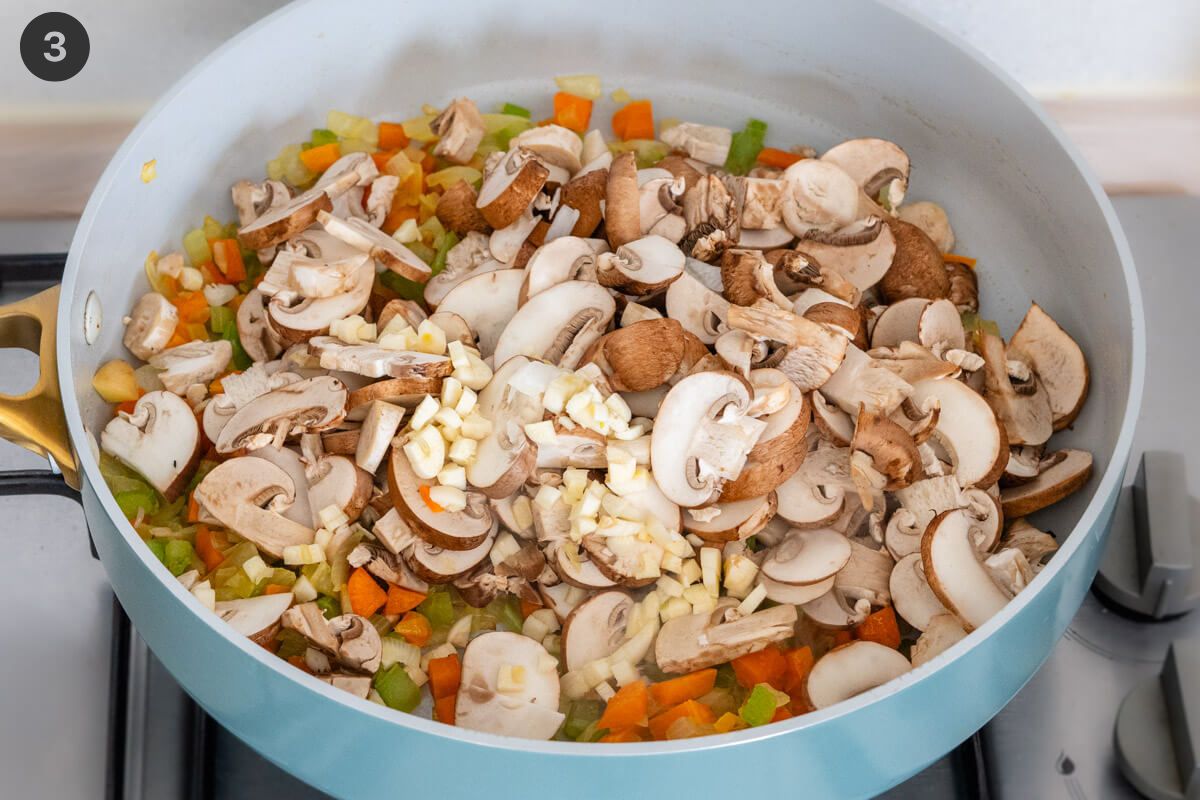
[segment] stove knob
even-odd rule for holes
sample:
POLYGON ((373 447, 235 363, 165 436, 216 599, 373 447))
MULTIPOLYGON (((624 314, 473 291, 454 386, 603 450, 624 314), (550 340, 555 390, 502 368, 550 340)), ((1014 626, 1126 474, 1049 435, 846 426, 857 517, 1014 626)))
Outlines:
POLYGON ((1161 673, 1137 687, 1124 698, 1118 712, 1114 736, 1117 760, 1123 774, 1138 792, 1152 800, 1197 800, 1200 796, 1200 656, 1200 640, 1176 640, 1171 644, 1161 673))
POLYGON ((1191 524, 1192 499, 1187 490, 1185 462, 1182 455, 1174 452, 1150 451, 1143 454, 1133 486, 1123 489, 1114 516, 1110 537, 1094 586, 1104 599, 1137 614, 1160 620, 1187 613, 1200 605, 1200 542, 1191 524))

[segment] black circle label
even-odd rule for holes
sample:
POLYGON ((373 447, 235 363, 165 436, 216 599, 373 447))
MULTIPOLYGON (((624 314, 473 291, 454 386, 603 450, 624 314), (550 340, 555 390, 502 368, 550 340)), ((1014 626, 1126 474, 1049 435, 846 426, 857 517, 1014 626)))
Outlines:
POLYGON ((42 80, 55 82, 67 80, 79 73, 86 63, 90 52, 89 36, 81 23, 75 17, 63 12, 48 12, 35 17, 24 29, 20 42, 21 57, 28 70, 42 80))

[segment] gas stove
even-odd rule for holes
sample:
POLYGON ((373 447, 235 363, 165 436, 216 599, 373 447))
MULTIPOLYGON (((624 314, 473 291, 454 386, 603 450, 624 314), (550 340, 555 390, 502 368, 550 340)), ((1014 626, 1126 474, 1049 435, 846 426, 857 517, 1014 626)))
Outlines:
MULTIPOLYGON (((1177 331, 1190 314, 1200 283, 1187 236, 1200 221, 1200 197, 1129 197, 1115 200, 1141 274, 1149 331, 1148 381, 1129 475, 1101 579, 1043 668, 998 716, 944 759, 882 796, 891 800, 1027 800, 1031 798, 1184 798, 1181 773, 1200 788, 1200 692, 1200 615, 1185 612, 1200 599, 1200 569, 1192 570, 1200 493, 1200 427, 1184 423, 1200 385, 1177 331)), ((6 580, 0 583, 0 631, 10 657, 0 660, 0 694, 5 712, 0 727, 0 772, 7 797, 222 800, 325 797, 259 756, 197 707, 147 649, 113 597, 99 563, 91 555, 84 516, 71 499, 5 495, 21 487, 0 479, 0 517, 6 521, 6 580)), ((70 225, 0 222, 0 304, 37 292, 60 273, 70 225)), ((20 393, 33 384, 37 359, 24 351, 0 350, 0 393, 20 393)), ((0 470, 44 470, 46 463, 16 447, 0 441, 0 470)))

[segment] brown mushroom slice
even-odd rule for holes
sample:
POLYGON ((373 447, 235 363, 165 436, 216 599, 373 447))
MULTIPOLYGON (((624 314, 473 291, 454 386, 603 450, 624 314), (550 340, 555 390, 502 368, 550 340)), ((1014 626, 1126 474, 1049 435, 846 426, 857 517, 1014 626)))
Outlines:
POLYGON ((932 660, 966 637, 967 633, 958 619, 954 615, 947 612, 931 618, 925 631, 914 644, 911 650, 912 665, 915 669, 932 660))
POLYGON ((834 586, 835 576, 814 584, 796 586, 775 581, 765 576, 760 576, 759 583, 766 589, 766 598, 777 603, 784 603, 798 606, 816 600, 829 592, 834 586))
POLYGON ((900 300, 884 308, 876 321, 870 337, 872 347, 898 347, 903 341, 916 341, 921 320, 925 310, 932 302, 924 298, 913 297, 900 300))
MULTIPOLYGON (((319 212, 333 210, 332 194, 324 187, 314 187, 283 204, 272 208, 238 230, 238 241, 248 249, 260 250, 277 245, 294 237, 315 223, 319 212)), ((354 184, 342 187, 343 181, 339 181, 337 194, 342 194, 354 184)))
POLYGON ((864 693, 899 677, 910 671, 913 667, 903 654, 885 645, 870 641, 855 641, 835 648, 817 660, 809 674, 806 684, 806 693, 815 708, 822 709, 864 693))
POLYGON ((926 234, 914 225, 893 218, 886 221, 894 236, 896 244, 895 256, 890 267, 880 280, 879 285, 884 297, 890 304, 905 298, 918 297, 934 300, 948 297, 950 292, 950 280, 942 259, 942 254, 926 234))
POLYGON ((303 298, 293 305, 289 305, 277 296, 268 303, 268 320, 272 328, 285 344, 292 345, 326 333, 333 322, 361 312, 370 299, 375 273, 371 258, 365 258, 352 272, 350 289, 327 297, 313 298, 303 298))
POLYGON ((430 544, 450 550, 473 550, 495 532, 496 522, 485 497, 477 492, 467 492, 467 506, 461 511, 433 511, 419 492, 420 481, 414 472, 402 448, 393 446, 388 477, 392 501, 401 518, 410 526, 415 534, 430 544))
POLYGON ((476 457, 466 466, 466 477, 469 483, 489 498, 498 499, 510 496, 523 485, 532 472, 538 460, 538 448, 528 440, 522 428, 523 421, 517 409, 506 408, 503 412, 494 418, 492 432, 478 443, 476 457))
POLYGON ((589 596, 587 591, 564 582, 548 585, 539 581, 537 588, 545 607, 550 609, 554 612, 560 623, 565 621, 574 609, 589 596))
POLYGON ((639 392, 653 389, 665 383, 678 372, 685 356, 685 333, 679 322, 672 319, 658 318, 635 322, 605 335, 599 342, 597 351, 607 369, 613 390, 639 392))
POLYGON ((615 156, 607 171, 604 214, 605 230, 610 246, 614 249, 639 238, 643 233, 640 216, 640 201, 637 177, 636 159, 632 152, 624 152, 615 156))
POLYGON ((431 278, 431 268, 404 245, 363 219, 358 218, 342 219, 323 211, 318 213, 318 221, 328 233, 356 249, 366 253, 389 270, 409 280, 423 284, 431 278))
POLYGON ((936 401, 941 409, 933 437, 946 451, 954 465, 956 478, 961 486, 989 486, 999 478, 1007 462, 1008 448, 1005 433, 988 403, 965 384, 959 381, 941 379, 920 381, 913 385, 912 401, 921 407, 927 407, 928 402, 936 401))
POLYGON ((871 356, 852 344, 847 344, 844 358, 837 369, 819 388, 825 399, 834 402, 841 410, 853 416, 858 414, 860 408, 865 407, 873 412, 886 416, 894 412, 913 391, 912 386, 904 379, 883 365, 882 361, 871 356))
POLYGON ((547 243, 536 249, 525 266, 525 280, 520 293, 519 301, 522 305, 530 298, 551 287, 569 280, 583 279, 595 268, 596 254, 587 240, 576 236, 562 236, 547 243))
POLYGON ((959 311, 952 301, 945 299, 931 301, 922 311, 917 328, 917 338, 921 344, 936 354, 944 354, 947 350, 956 349, 960 350, 966 348, 966 338, 959 311))
POLYGON ((569 208, 578 212, 578 216, 570 232, 574 236, 584 237, 591 236, 604 218, 602 207, 606 197, 608 177, 608 168, 602 167, 597 169, 579 173, 562 187, 560 198, 560 208, 569 208))
POLYGON ((857 217, 860 189, 854 179, 838 166, 830 162, 814 159, 802 159, 789 166, 783 173, 784 195, 780 207, 784 224, 794 235, 803 237, 815 231, 830 231, 839 229, 851 223, 857 217))
POLYGON ((767 424, 762 434, 747 456, 746 462, 738 476, 723 487, 720 499, 725 502, 760 496, 772 492, 791 477, 800 467, 806 455, 805 439, 811 414, 807 395, 801 392, 782 372, 772 369, 760 369, 751 371, 750 379, 757 398, 773 387, 785 387, 787 398, 782 407, 760 418, 767 424))
POLYGON ((553 558, 550 562, 552 567, 565 584, 584 589, 604 589, 616 586, 617 582, 604 574, 586 552, 582 550, 574 559, 566 547, 556 547, 553 558))
POLYGON ((232 453, 243 448, 254 449, 271 443, 280 436, 280 430, 285 435, 314 432, 333 427, 343 419, 346 413, 347 391, 341 381, 326 375, 293 382, 259 396, 238 410, 225 425, 214 445, 219 453, 232 453))
POLYGON ((577 365, 585 350, 604 332, 616 311, 615 301, 607 289, 595 283, 583 281, 566 281, 535 295, 511 317, 496 342, 493 362, 501 364, 518 354, 542 360, 572 369, 577 365))
POLYGON ((1030 372, 1025 380, 1014 381, 1009 373, 1009 363, 1003 341, 993 334, 983 331, 976 335, 977 345, 984 360, 985 398, 1004 427, 1010 445, 1043 445, 1053 433, 1053 419, 1049 396, 1036 373, 1030 372))
POLYGON ((100 448, 135 470, 170 502, 176 499, 186 486, 186 479, 200 454, 200 431, 194 415, 186 401, 171 392, 156 391, 145 394, 137 400, 132 413, 121 411, 105 425, 100 437, 100 448))
POLYGON ((358 519, 371 496, 373 485, 373 475, 358 467, 352 459, 346 456, 327 455, 311 467, 308 492, 309 504, 317 515, 330 506, 340 509, 353 522, 358 519))
POLYGON ((267 461, 284 470, 293 481, 295 492, 295 501, 281 512, 284 517, 302 525, 315 528, 319 526, 319 521, 309 501, 309 481, 304 460, 295 450, 288 448, 263 447, 250 452, 249 456, 267 461))
POLYGON ((922 556, 918 551, 907 555, 895 564, 889 580, 889 588, 895 611, 910 625, 920 631, 925 631, 934 616, 949 613, 928 584, 925 577, 922 556))
POLYGON ((295 500, 295 484, 283 469, 261 459, 244 457, 224 461, 208 473, 195 488, 193 495, 199 505, 222 525, 255 544, 262 551, 279 559, 287 546, 313 543, 315 529, 285 518, 282 514, 295 500))
POLYGON ((494 542, 494 537, 489 535, 478 545, 468 550, 451 550, 436 546, 424 541, 417 542, 405 552, 405 563, 420 578, 432 584, 445 584, 467 574, 486 561, 494 542))
MULTIPOLYGON (((361 421, 365 418, 372 404, 376 402, 388 403, 407 408, 414 408, 427 395, 438 395, 441 389, 443 378, 412 377, 387 379, 376 381, 350 392, 347 404, 347 421, 361 421)), ((356 437, 352 443, 358 443, 356 437)))
POLYGON ((718 544, 734 541, 742 541, 759 532, 775 514, 776 499, 773 492, 768 495, 715 504, 702 509, 704 513, 699 519, 688 512, 683 515, 683 529, 698 536, 705 541, 718 544), (710 519, 709 514, 715 514, 710 519))
POLYGON ((495 229, 503 229, 515 222, 530 206, 544 185, 550 173, 549 169, 541 163, 533 152, 522 148, 514 148, 503 156, 495 167, 484 177, 476 203, 486 221, 495 229))
POLYGON ((962 495, 971 518, 971 537, 977 551, 983 556, 995 550, 1000 541, 1003 522, 1001 499, 980 488, 969 488, 963 491, 962 495))
POLYGON ((838 447, 848 447, 853 436, 854 430, 854 420, 845 412, 826 401, 824 395, 820 392, 812 392, 811 401, 813 421, 822 436, 838 447))
POLYGON ((811 585, 825 581, 834 576, 849 562, 852 552, 849 540, 844 536, 828 528, 806 530, 793 530, 780 543, 769 550, 762 564, 762 575, 780 583, 796 586, 811 585))
POLYGON ((319 336, 309 341, 309 352, 318 358, 323 369, 349 372, 369 378, 387 377, 423 381, 445 378, 451 374, 453 367, 448 356, 411 351, 390 350, 373 344, 348 345, 335 337, 319 336))
POLYGON ((601 592, 577 605, 564 622, 562 632, 562 653, 565 666, 568 671, 580 670, 590 662, 606 658, 616 651, 626 639, 626 626, 635 603, 628 593, 613 590, 601 592))
POLYGON ((683 507, 701 506, 715 500, 725 482, 737 476, 766 424, 746 415, 750 405, 750 393, 743 379, 729 372, 697 372, 679 381, 667 395, 659 409, 651 441, 651 462, 654 475, 659 487, 672 502, 683 507))
POLYGON ((495 630, 478 636, 470 641, 463 655, 461 684, 455 708, 455 725, 460 728, 507 736, 534 739, 550 739, 562 724, 565 715, 559 712, 560 688, 556 659, 552 658, 541 644, 519 633, 495 630), (503 667, 521 667, 524 679, 518 690, 501 691, 499 677, 503 667))
POLYGON ((740 220, 745 191, 745 183, 741 179, 721 174, 706 174, 685 190, 683 198, 683 214, 687 232, 679 244, 685 255, 700 261, 714 262, 721 257, 722 253, 741 238, 740 220))
POLYGON ((208 341, 196 340, 161 351, 149 357, 148 363, 157 369, 158 380, 164 388, 178 395, 183 395, 191 385, 198 383, 207 384, 224 372, 232 356, 232 344, 225 340, 208 341))
POLYGON ((854 453, 864 453, 869 457, 872 469, 886 480, 881 487, 884 491, 894 491, 905 487, 925 477, 921 456, 911 435, 895 422, 864 408, 859 412, 850 448, 852 452, 851 463, 852 474, 857 475, 854 453))
MULTIPOLYGON (((429 279, 423 291, 423 296, 428 306, 436 308, 450 290, 465 280, 479 274, 505 268, 504 264, 492 257, 489 248, 489 237, 477 232, 469 232, 447 252, 444 269, 438 274, 429 279)), ((387 326, 382 314, 377 321, 381 330, 387 326)), ((416 329, 417 325, 410 321, 409 324, 416 329)))
POLYGON ((655 659, 661 671, 672 674, 687 673, 725 663, 743 655, 760 650, 768 645, 792 637, 798 615, 794 605, 779 605, 725 622, 727 613, 738 604, 734 598, 721 598, 712 614, 692 614, 674 618, 663 624, 655 641, 655 659))
POLYGON ((638 588, 652 583, 660 576, 656 573, 652 575, 644 575, 641 571, 647 559, 654 559, 661 555, 661 550, 657 545, 644 542, 633 537, 623 537, 623 542, 629 545, 619 553, 609 545, 615 540, 607 537, 591 534, 583 536, 581 541, 582 551, 587 553, 592 564, 607 578, 619 585, 629 588, 638 588))
POLYGON ((745 306, 752 305, 760 299, 770 300, 786 310, 792 310, 792 303, 780 290, 776 284, 774 266, 767 261, 761 252, 756 250, 730 249, 723 254, 721 260, 721 280, 724 296, 732 303, 745 306))
POLYGON ((1014 518, 1026 516, 1056 503, 1083 487, 1091 477, 1094 457, 1088 451, 1067 449, 1054 454, 1055 463, 1032 480, 1017 486, 1001 489, 1001 500, 1005 518, 1014 518))
POLYGON ((845 141, 828 150, 821 156, 821 160, 835 164, 843 169, 863 190, 872 199, 879 198, 882 192, 886 196, 889 207, 896 208, 902 202, 906 191, 910 169, 910 160, 905 151, 891 141, 875 138, 860 138, 845 141))
MULTIPOLYGON (((238 212, 239 225, 247 226, 269 211, 284 207, 291 199, 291 190, 281 181, 268 180, 258 184, 245 180, 240 180, 231 187, 231 198, 238 212)), ((257 255, 262 264, 269 265, 276 254, 276 248, 272 246, 258 250, 257 255)))
POLYGON ((439 137, 433 153, 455 164, 465 164, 471 160, 486 132, 486 126, 476 104, 468 98, 462 97, 454 100, 442 111, 430 121, 430 130, 439 137))
POLYGON ((320 606, 315 602, 306 602, 289 608, 283 614, 281 620, 282 627, 299 633, 314 647, 324 653, 331 654, 336 653, 338 642, 320 606))
POLYGON ((860 243, 841 245, 830 244, 810 239, 802 239, 794 249, 822 267, 836 271, 861 292, 879 283, 889 271, 897 254, 897 243, 892 229, 880 222, 868 229, 876 233, 872 238, 860 243))
POLYGON ((519 296, 525 276, 524 270, 510 269, 501 269, 480 274, 467 279, 449 291, 438 306, 439 313, 453 313, 462 318, 478 338, 480 351, 485 358, 493 353, 500 336, 517 311, 519 296))
POLYGON ((358 614, 345 614, 329 619, 328 626, 337 641, 336 657, 340 664, 352 670, 372 674, 377 671, 381 663, 382 653, 382 642, 379 632, 370 621, 358 614))
POLYGON ((1033 303, 1009 343, 1008 349, 1010 356, 1030 364, 1047 393, 1053 417, 1053 430, 1058 431, 1071 425, 1081 410, 1089 391, 1090 375, 1086 360, 1078 344, 1037 304, 1033 303))
POLYGON ((560 125, 548 124, 531 128, 520 133, 510 141, 510 147, 521 147, 532 151, 546 164, 557 166, 571 173, 581 170, 582 141, 578 134, 560 125))
POLYGON ((1053 536, 1034 527, 1024 519, 1015 519, 1009 526, 1001 541, 1002 547, 1020 550, 1035 574, 1042 569, 1058 549, 1058 544, 1053 536))
POLYGON ((1007 604, 1009 598, 997 585, 981 561, 970 536, 970 518, 966 510, 958 509, 942 513, 932 521, 923 538, 921 552, 926 579, 930 587, 944 606, 958 617, 966 630, 970 631, 982 625, 1007 604))
POLYGON ((900 206, 895 214, 898 218, 919 228, 932 240, 941 252, 948 253, 954 249, 955 237, 945 210, 939 204, 929 201, 919 201, 900 206))
POLYGON ((245 296, 237 311, 236 323, 240 341, 247 355, 255 362, 267 361, 276 357, 282 349, 279 339, 267 322, 267 313, 262 294, 256 289, 252 289, 245 296))
POLYGON ((846 336, 830 327, 804 318, 779 308, 772 303, 760 300, 752 307, 733 306, 729 308, 727 320, 730 328, 744 331, 757 339, 774 341, 786 346, 786 353, 775 367, 786 375, 803 393, 822 387, 838 369, 846 355, 849 343, 846 336))
POLYGON ((724 326, 731 304, 718 293, 707 287, 689 272, 685 272, 666 289, 665 304, 667 316, 679 322, 685 330, 694 335, 704 344, 713 345, 724 326))
POLYGON ((264 647, 269 646, 281 627, 280 622, 282 616, 292 604, 294 595, 290 592, 273 594, 216 602, 214 612, 238 632, 264 647))
POLYGON ((361 434, 360 428, 355 427, 345 430, 326 431, 321 433, 322 447, 326 454, 337 455, 352 455, 356 453, 358 444, 361 434))
POLYGON ((477 207, 477 194, 474 188, 463 179, 447 188, 439 198, 434 214, 446 228, 460 235, 468 235, 472 233, 488 233, 492 228, 477 207))
POLYGON ((621 244, 613 253, 602 253, 596 256, 597 277, 600 284, 631 294, 644 295, 664 289, 683 274, 685 259, 683 252, 669 240, 661 236, 652 234, 621 244))

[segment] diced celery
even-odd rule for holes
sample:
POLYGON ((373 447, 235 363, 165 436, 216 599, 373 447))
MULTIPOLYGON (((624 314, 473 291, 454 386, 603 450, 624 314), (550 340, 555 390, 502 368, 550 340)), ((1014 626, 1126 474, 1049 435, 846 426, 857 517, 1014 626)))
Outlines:
POLYGON ((326 128, 312 129, 310 137, 310 142, 312 146, 320 146, 326 144, 337 142, 338 138, 337 134, 326 128))
POLYGON ((660 161, 668 154, 670 149, 665 143, 655 140, 617 140, 609 144, 609 149, 615 153, 630 151, 634 152, 637 166, 642 169, 652 167, 660 161))
POLYGON ((441 237, 434 260, 430 266, 432 275, 438 275, 445 267, 448 253, 459 241, 459 237, 453 232, 445 232, 441 237))
POLYGON ((718 718, 726 712, 737 713, 738 705, 732 693, 729 689, 716 687, 700 698, 699 702, 709 707, 718 718))
POLYGON ((431 624, 436 627, 447 627, 454 622, 455 616, 452 599, 449 593, 444 590, 432 590, 423 602, 419 605, 418 610, 428 618, 431 624))
POLYGON ((569 704, 562 727, 562 733, 571 740, 577 740, 586 729, 596 724, 602 715, 605 704, 597 700, 577 700, 569 704))
MULTIPOLYGON (((433 132, 430 126, 431 121, 434 119, 435 115, 429 114, 412 118, 403 122, 402 127, 406 136, 415 141, 424 143, 436 141, 439 138, 433 132)), ((485 118, 485 124, 487 115, 483 115, 485 118)))
POLYGON ((268 585, 278 585, 290 588, 296 583, 297 577, 293 571, 283 568, 276 567, 273 571, 272 575, 264 581, 268 585))
POLYGON ((148 547, 158 560, 165 564, 166 558, 166 541, 162 539, 150 539, 146 542, 148 547))
POLYGON ((445 229, 440 220, 436 216, 428 219, 419 226, 419 230, 422 240, 436 251, 440 243, 440 238, 445 233, 445 229))
POLYGON ((520 115, 498 114, 482 114, 485 132, 485 136, 491 136, 508 129, 516 129, 511 135, 533 128, 533 122, 527 117, 520 115))
POLYGON ((308 642, 303 635, 294 630, 282 627, 276 636, 279 646, 276 653, 280 658, 287 659, 296 656, 303 656, 308 648, 308 642))
POLYGON ((337 540, 337 547, 327 552, 327 559, 331 568, 331 575, 330 579, 334 588, 338 590, 344 587, 349 577, 350 571, 347 559, 350 552, 356 547, 363 537, 363 530, 359 528, 337 540))
POLYGON ((146 514, 153 514, 158 508, 158 495, 152 488, 148 488, 115 493, 114 498, 124 514, 131 519, 135 518, 141 509, 146 514))
POLYGON ((376 124, 369 119, 334 110, 330 110, 327 116, 327 128, 338 136, 344 139, 357 139, 365 141, 374 146, 378 143, 378 129, 376 124))
POLYGON ((369 618, 369 622, 373 625, 381 636, 385 635, 393 629, 394 623, 381 613, 376 613, 369 618))
POLYGON ((733 669, 729 664, 723 664, 717 668, 717 675, 715 685, 721 688, 732 689, 740 685, 733 669))
POLYGON ((242 346, 236 324, 226 326, 221 337, 230 342, 232 349, 231 365, 237 370, 244 370, 250 367, 253 362, 242 346))
POLYGON ((323 561, 317 564, 305 565, 301 570, 302 574, 306 576, 317 591, 323 594, 330 594, 334 591, 331 579, 331 569, 328 563, 323 561))
POLYGON ((592 723, 585 727, 581 733, 574 740, 578 742, 596 742, 604 735, 604 731, 598 727, 598 721, 592 723))
POLYGON ((294 186, 305 186, 314 179, 315 175, 304 166, 299 157, 302 147, 298 143, 286 146, 282 149, 274 162, 268 164, 268 174, 272 179, 285 181, 294 186), (276 165, 272 169, 272 164, 276 165))
POLYGON ((244 563, 258 554, 257 548, 252 542, 244 541, 232 547, 224 553, 225 557, 220 566, 222 569, 231 567, 239 569, 244 563))
POLYGON ((363 139, 355 138, 342 140, 340 147, 340 154, 345 155, 351 153, 360 152, 373 153, 377 151, 378 147, 374 144, 363 139))
MULTIPOLYGON (((395 292, 404 299, 419 301, 424 297, 424 285, 407 279, 389 270, 381 273, 377 276, 381 284, 395 292)), ((411 249, 418 245, 426 250, 430 249, 417 242, 406 245, 411 249)))
POLYGON ((166 543, 163 561, 172 574, 177 576, 190 569, 195 555, 194 549, 191 543, 185 539, 170 539, 166 543))
POLYGON ((208 324, 211 331, 214 336, 222 336, 230 326, 236 326, 234 310, 226 306, 211 307, 209 322, 208 324))
POLYGON ((776 712, 776 703, 775 694, 767 684, 757 684, 739 710, 739 715, 749 726, 759 726, 770 722, 776 712))
POLYGON ((413 171, 419 169, 419 165, 412 160, 406 152, 402 150, 396 153, 385 165, 383 171, 387 174, 393 175, 399 178, 402 184, 409 178, 413 171))
POLYGON ((321 595, 315 602, 321 609, 324 615, 328 620, 341 615, 342 611, 340 601, 334 597, 327 595, 321 595))
POLYGON ((989 333, 995 336, 1000 336, 998 324, 994 321, 981 318, 977 313, 968 310, 961 313, 961 319, 965 332, 970 335, 974 335, 984 332, 989 333))
POLYGON ((213 240, 224 238, 225 231, 225 227, 212 217, 206 215, 203 221, 201 228, 206 239, 213 240))
POLYGON ((483 631, 495 631, 497 624, 497 619, 492 615, 488 613, 477 613, 472 615, 471 626, 470 632, 473 634, 483 631))
POLYGON ((487 610, 496 617, 499 622, 504 625, 507 630, 519 632, 523 629, 523 618, 520 611, 520 603, 516 597, 506 594, 498 597, 487 606, 487 610))
POLYGON ((447 188, 456 184, 460 181, 464 181, 476 187, 482 178, 482 173, 474 168, 462 166, 453 166, 432 173, 426 177, 426 184, 431 187, 441 186, 447 188))
POLYGON ((231 575, 225 582, 223 589, 228 593, 232 593, 234 597, 243 599, 256 595, 257 585, 244 571, 239 569, 231 575))
POLYGON ((501 108, 499 113, 504 115, 522 117, 526 119, 531 119, 531 111, 524 107, 507 101, 501 108))
POLYGON ((183 247, 190 263, 193 267, 212 261, 212 253, 204 229, 198 228, 189 231, 183 238, 183 247))
POLYGON ((420 689, 409 675, 404 665, 397 663, 376 673, 373 683, 376 690, 385 704, 391 708, 407 712, 412 712, 420 702, 421 694, 420 689))
POLYGON ((750 119, 744 129, 733 134, 731 143, 724 166, 726 171, 735 175, 743 175, 749 172, 753 167, 758 155, 762 150, 767 128, 766 123, 755 119, 750 119))
POLYGON ((183 522, 182 517, 186 507, 187 500, 185 496, 181 496, 171 503, 161 506, 157 512, 147 515, 147 521, 155 525, 177 526, 183 522))
POLYGON ((600 76, 593 74, 577 74, 575 75, 559 76, 554 79, 557 86, 561 91, 591 100, 597 100, 602 95, 602 84, 600 76))

